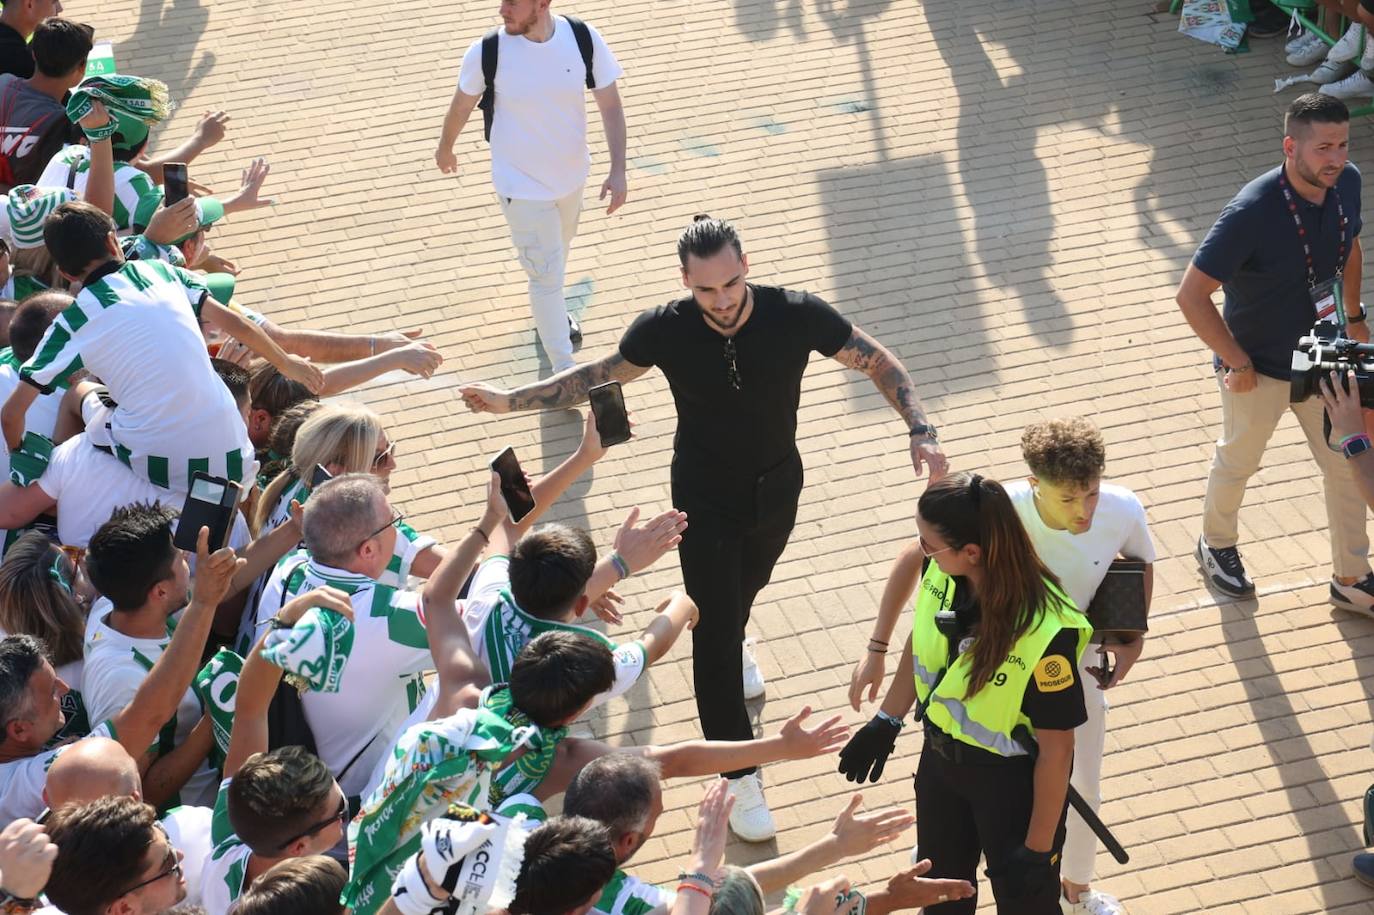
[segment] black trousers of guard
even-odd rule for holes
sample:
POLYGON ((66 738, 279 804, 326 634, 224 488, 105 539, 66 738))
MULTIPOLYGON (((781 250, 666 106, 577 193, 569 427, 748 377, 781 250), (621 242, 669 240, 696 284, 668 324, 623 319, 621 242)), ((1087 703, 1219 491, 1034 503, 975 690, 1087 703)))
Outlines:
MULTIPOLYGON (((714 740, 750 740, 755 736, 743 696, 741 647, 754 599, 769 580, 774 566, 788 542, 795 520, 804 476, 800 456, 796 453, 762 474, 740 474, 678 455, 674 460, 672 478, 674 507, 688 514, 688 525, 678 549, 686 591, 699 608, 700 620, 693 632, 693 669, 696 700, 704 737, 714 740)), ((755 771, 751 768, 723 774, 733 778, 755 771)))
MULTIPOLYGON (((971 747, 955 761, 938 752, 927 739, 914 780, 916 797, 917 843, 920 856, 933 862, 928 878, 965 879, 978 888, 977 869, 981 852, 989 869, 995 869, 1024 842, 1033 806, 1033 763, 1027 756, 1008 760, 971 747)), ((1004 879, 990 878, 998 915, 1061 915, 1059 854, 1064 843, 1066 807, 1060 816, 1054 840, 1055 862, 1051 874, 1019 895, 1012 895, 1004 879)), ((978 904, 976 897, 927 906, 924 911, 930 915, 973 915, 978 904)))

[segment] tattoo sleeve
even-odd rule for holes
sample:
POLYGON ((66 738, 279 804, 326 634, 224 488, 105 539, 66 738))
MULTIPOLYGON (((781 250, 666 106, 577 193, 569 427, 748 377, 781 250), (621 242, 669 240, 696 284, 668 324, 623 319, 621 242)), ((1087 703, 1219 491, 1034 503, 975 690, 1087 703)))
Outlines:
POLYGON ((918 423, 927 422, 925 412, 916 394, 911 377, 900 361, 888 350, 856 326, 849 339, 834 357, 840 363, 868 375, 876 387, 910 427, 918 423))
POLYGON ((549 409, 572 406, 586 400, 590 389, 612 380, 625 383, 641 376, 648 369, 630 363, 617 351, 597 361, 566 370, 544 381, 517 388, 511 392, 511 406, 512 410, 549 409))

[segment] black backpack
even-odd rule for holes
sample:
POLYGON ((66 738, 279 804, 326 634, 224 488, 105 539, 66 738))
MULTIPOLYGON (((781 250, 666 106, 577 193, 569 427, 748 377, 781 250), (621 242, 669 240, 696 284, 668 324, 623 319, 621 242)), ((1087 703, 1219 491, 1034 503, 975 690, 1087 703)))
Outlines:
MULTIPOLYGON (((481 64, 485 87, 478 106, 483 111, 484 123, 484 137, 489 143, 493 119, 495 99, 494 79, 497 71, 500 27, 491 30, 482 38, 481 53, 481 64)), ((588 89, 596 89, 593 68, 593 46, 589 29, 581 19, 568 15, 564 17, 571 28, 585 66, 585 84, 588 89)))

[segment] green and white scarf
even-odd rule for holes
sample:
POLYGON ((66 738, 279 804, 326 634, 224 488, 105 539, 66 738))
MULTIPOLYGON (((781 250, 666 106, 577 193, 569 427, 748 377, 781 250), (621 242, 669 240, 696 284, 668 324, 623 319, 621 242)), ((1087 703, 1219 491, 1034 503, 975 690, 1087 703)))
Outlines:
POLYGON ((244 661, 240 656, 227 648, 221 648, 193 679, 192 688, 210 720, 214 742, 209 755, 210 765, 216 769, 222 769, 229 745, 238 683, 244 661))
POLYGON ((355 629, 351 621, 336 611, 316 607, 307 610, 292 628, 275 629, 268 632, 262 652, 264 659, 286 671, 284 680, 299 689, 308 689, 320 692, 338 692, 343 674, 354 644, 355 629))
POLYGON ((74 124, 91 111, 95 101, 101 102, 112 116, 123 116, 137 120, 147 125, 156 124, 171 113, 172 105, 168 86, 159 80, 136 76, 110 75, 88 77, 72 91, 66 106, 67 115, 74 124))

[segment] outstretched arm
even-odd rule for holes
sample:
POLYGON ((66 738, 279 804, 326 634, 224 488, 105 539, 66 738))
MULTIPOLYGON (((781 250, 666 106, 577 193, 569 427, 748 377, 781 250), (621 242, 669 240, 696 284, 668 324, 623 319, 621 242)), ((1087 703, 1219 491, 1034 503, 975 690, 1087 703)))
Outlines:
POLYGON ((480 383, 461 385, 459 389, 465 403, 474 412, 504 413, 524 410, 568 407, 583 401, 592 387, 614 380, 625 384, 641 376, 648 371, 648 367, 637 366, 625 359, 618 350, 597 361, 565 370, 544 381, 530 384, 511 390, 504 390, 480 383))
MULTIPOLYGON (((834 356, 839 363, 866 374, 901 417, 909 429, 921 424, 929 424, 926 413, 917 396, 910 375, 897 357, 856 325, 849 339, 834 356)), ((923 464, 929 464, 932 482, 947 473, 948 463, 933 433, 912 436, 910 446, 913 465, 919 477, 923 464)))

